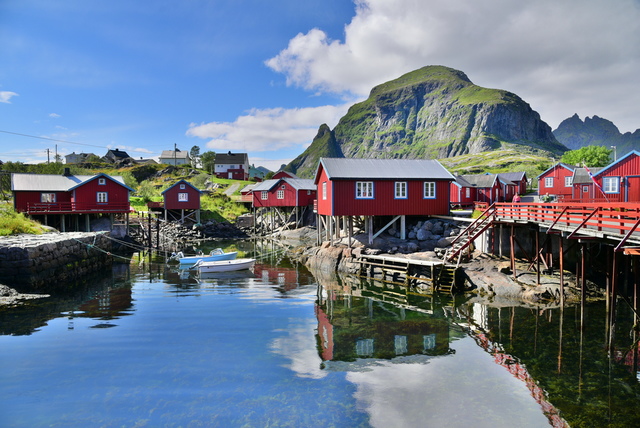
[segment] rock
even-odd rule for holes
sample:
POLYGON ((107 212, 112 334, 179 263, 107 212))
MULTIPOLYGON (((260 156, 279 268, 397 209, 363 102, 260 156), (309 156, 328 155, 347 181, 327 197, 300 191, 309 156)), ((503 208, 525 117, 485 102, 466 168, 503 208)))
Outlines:
POLYGON ((419 229, 418 233, 416 235, 416 239, 419 241, 424 241, 428 239, 432 236, 431 232, 428 230, 423 229, 419 229))

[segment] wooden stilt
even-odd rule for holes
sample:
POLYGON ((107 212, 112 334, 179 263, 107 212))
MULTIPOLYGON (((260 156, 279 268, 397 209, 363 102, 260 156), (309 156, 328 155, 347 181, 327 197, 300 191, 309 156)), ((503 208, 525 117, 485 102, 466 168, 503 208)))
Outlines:
POLYGON ((540 258, 539 237, 539 230, 536 230, 535 233, 536 256, 537 268, 536 267, 537 278, 537 284, 539 287, 540 283, 540 258))
POLYGON ((559 236, 559 256, 560 278, 560 294, 561 310, 563 310, 564 306, 564 262, 563 237, 561 233, 559 236))

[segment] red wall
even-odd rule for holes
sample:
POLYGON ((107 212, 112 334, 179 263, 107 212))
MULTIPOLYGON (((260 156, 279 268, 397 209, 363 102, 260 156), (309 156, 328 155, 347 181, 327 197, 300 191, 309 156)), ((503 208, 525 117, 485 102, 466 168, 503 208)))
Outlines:
POLYGON ((331 183, 333 200, 321 201, 321 194, 322 176, 318 184, 319 193, 318 206, 318 213, 322 215, 432 215, 445 215, 449 213, 450 190, 450 181, 436 181, 436 199, 423 199, 423 182, 434 180, 397 180, 407 182, 407 189, 408 197, 404 199, 394 199, 395 180, 356 180, 360 181, 374 181, 373 199, 355 199, 355 180, 338 180, 331 183), (331 202, 333 202, 333 209, 331 209, 331 202))
MULTIPOLYGON (((624 178, 624 182, 620 183, 620 193, 607 193, 606 198, 611 202, 640 202, 640 190, 638 187, 640 184, 639 176, 640 178, 640 156, 632 154, 627 157, 614 164, 610 167, 603 170, 598 173, 595 178, 601 187, 603 183, 603 177, 617 177, 624 178)), ((596 197, 602 197, 602 193, 597 189, 596 197)))
POLYGON ((565 187, 565 177, 569 176, 573 176, 573 171, 566 168, 560 165, 555 165, 554 167, 539 177, 538 186, 538 192, 540 196, 547 194, 551 195, 571 197, 573 190, 573 186, 565 187), (545 187, 545 179, 548 177, 553 177, 553 187, 545 187))
POLYGON ((472 205, 476 198, 476 189, 471 187, 461 187, 451 182, 450 187, 450 202, 463 205, 472 205), (469 197, 466 197, 467 189, 469 189, 469 197))
POLYGON ((19 212, 27 212, 27 208, 29 204, 41 203, 41 193, 56 193, 56 203, 60 203, 71 202, 71 192, 59 192, 19 191, 15 192, 14 201, 14 205, 15 209, 19 212))
POLYGON ((266 207, 281 206, 285 207, 304 206, 311 205, 316 196, 316 192, 313 190, 310 191, 311 195, 307 195, 307 190, 297 190, 288 183, 284 181, 281 181, 268 192, 268 200, 262 200, 262 191, 257 191, 253 192, 253 207, 266 207), (284 190, 284 199, 277 199, 277 190, 284 190))
POLYGON ((166 190, 163 195, 165 209, 173 210, 180 209, 196 210, 200 208, 200 195, 199 191, 187 184, 185 184, 184 189, 180 189, 180 185, 185 183, 178 183, 166 190), (188 193, 188 201, 178 201, 178 193, 188 193))
POLYGON ((97 177, 79 187, 74 190, 74 195, 73 200, 76 204, 78 210, 82 210, 84 206, 93 206, 97 205, 97 192, 108 192, 108 203, 104 204, 99 204, 99 206, 109 206, 121 204, 127 204, 128 206, 129 196, 128 189, 124 187, 120 184, 108 178, 105 179, 105 185, 98 185, 99 181, 97 177))

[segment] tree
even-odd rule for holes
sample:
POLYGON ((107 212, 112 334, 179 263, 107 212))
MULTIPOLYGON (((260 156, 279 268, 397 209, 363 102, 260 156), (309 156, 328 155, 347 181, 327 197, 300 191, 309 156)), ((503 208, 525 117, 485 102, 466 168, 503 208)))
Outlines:
POLYGON ((191 148, 190 153, 191 160, 192 164, 192 167, 197 168, 200 162, 200 147, 196 145, 191 148))
POLYGON ((583 165, 590 167, 603 167, 607 165, 611 162, 611 156, 612 150, 602 146, 585 146, 579 149, 565 152, 560 160, 565 163, 578 166, 583 165))
POLYGON ((213 174, 215 163, 215 152, 209 151, 203 153, 200 157, 200 161, 202 165, 202 168, 209 172, 211 174, 213 174))

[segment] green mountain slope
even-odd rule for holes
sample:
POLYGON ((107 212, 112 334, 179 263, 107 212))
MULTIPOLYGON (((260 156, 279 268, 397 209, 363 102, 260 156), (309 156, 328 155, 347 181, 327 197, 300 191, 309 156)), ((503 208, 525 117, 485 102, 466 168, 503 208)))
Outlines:
POLYGON ((483 88, 473 84, 463 72, 442 66, 428 66, 404 75, 399 78, 375 87, 366 101, 353 105, 327 137, 327 128, 322 128, 308 149, 288 165, 288 169, 301 176, 312 176, 320 156, 329 156, 367 158, 417 158, 440 159, 495 150, 520 145, 538 152, 544 156, 560 155, 567 149, 555 139, 550 128, 529 105, 513 93, 501 90, 483 88))

